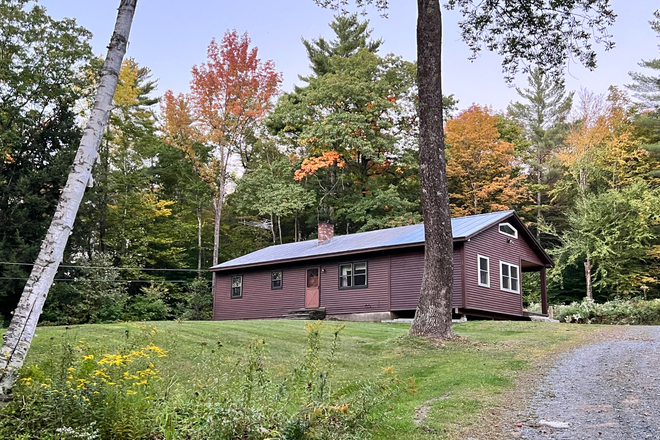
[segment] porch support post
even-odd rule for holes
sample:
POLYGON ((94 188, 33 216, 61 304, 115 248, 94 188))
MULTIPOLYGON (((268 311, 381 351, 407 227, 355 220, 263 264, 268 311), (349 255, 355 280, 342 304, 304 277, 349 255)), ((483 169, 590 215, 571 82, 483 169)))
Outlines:
POLYGON ((541 295, 541 299, 542 313, 548 315, 547 287, 546 278, 546 269, 547 268, 543 267, 540 272, 541 295))

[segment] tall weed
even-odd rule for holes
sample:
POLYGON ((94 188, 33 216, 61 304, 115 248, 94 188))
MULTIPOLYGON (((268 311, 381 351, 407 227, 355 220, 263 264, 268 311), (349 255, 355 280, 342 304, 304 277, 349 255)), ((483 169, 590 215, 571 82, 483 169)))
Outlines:
POLYGON ((84 340, 71 341, 69 337, 55 347, 45 363, 24 368, 14 392, 14 399, 0 411, 0 439, 183 439, 287 439, 350 439, 367 437, 375 410, 403 387, 391 368, 376 380, 351 380, 337 377, 336 356, 340 346, 340 335, 344 327, 331 327, 317 321, 306 325, 307 345, 300 357, 282 365, 272 365, 266 342, 258 339, 239 351, 226 350, 219 341, 215 346, 202 341, 197 355, 185 360, 192 372, 185 381, 180 381, 167 357, 177 353, 179 334, 160 334, 154 326, 138 325, 128 332, 120 347, 112 351, 93 345, 84 340))

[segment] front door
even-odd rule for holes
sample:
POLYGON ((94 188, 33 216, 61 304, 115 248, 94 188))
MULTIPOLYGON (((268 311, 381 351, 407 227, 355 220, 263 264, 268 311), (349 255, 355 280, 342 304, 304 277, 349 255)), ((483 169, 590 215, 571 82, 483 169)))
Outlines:
POLYGON ((305 303, 305 308, 320 308, 320 291, 319 272, 319 268, 308 268, 306 271, 306 280, 305 303))

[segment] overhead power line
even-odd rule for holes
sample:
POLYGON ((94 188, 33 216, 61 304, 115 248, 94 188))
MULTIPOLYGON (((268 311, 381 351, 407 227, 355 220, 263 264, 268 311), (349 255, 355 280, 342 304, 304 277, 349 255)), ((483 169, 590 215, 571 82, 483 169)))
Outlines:
MULTIPOLYGON (((195 269, 183 269, 161 268, 163 269, 155 268, 147 268, 125 267, 121 267, 93 266, 70 265, 60 265, 59 268, 72 268, 95 269, 108 269, 129 270, 152 271, 163 271, 186 272, 208 272, 208 270, 206 269, 199 270, 195 269)), ((4 262, 0 261, 0 265, 10 265, 29 266, 33 266, 35 263, 26 263, 4 262)))
MULTIPOLYGON (((84 282, 106 282, 111 283, 130 282, 153 283, 190 283, 190 280, 142 280, 138 279, 128 280, 102 280, 104 279, 96 280, 81 279, 63 278, 58 279, 54 279, 54 281, 84 282)), ((30 278, 12 277, 0 277, 0 280, 19 280, 26 281, 30 278)), ((211 282, 209 279, 207 282, 211 282)))

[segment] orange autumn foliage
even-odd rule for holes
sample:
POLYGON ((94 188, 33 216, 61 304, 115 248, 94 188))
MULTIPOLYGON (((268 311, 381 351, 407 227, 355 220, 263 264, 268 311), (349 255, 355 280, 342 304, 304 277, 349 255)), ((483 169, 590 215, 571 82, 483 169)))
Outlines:
POLYGON ((334 151, 322 152, 322 156, 306 158, 302 163, 300 169, 295 171, 294 179, 297 181, 301 181, 305 177, 312 175, 321 168, 326 168, 335 165, 340 168, 343 168, 345 164, 338 152, 334 151))
POLYGON ((487 108, 474 105, 454 119, 447 122, 446 129, 446 139, 448 157, 447 168, 452 212, 453 216, 460 216, 511 209, 513 205, 522 201, 528 196, 527 191, 521 184, 524 175, 515 176, 514 169, 516 165, 513 145, 501 139, 496 124, 498 119, 487 108))
POLYGON ((219 144, 230 142, 233 134, 242 132, 246 125, 263 117, 272 106, 272 99, 277 92, 282 76, 277 73, 272 60, 262 62, 258 57, 257 47, 250 48, 250 40, 247 33, 239 36, 237 30, 226 32, 219 47, 214 39, 210 44, 207 52, 208 62, 192 67, 192 75, 190 99, 191 108, 208 141, 219 144))
POLYGON ((184 152, 201 178, 217 192, 222 192, 229 162, 237 155, 245 159, 243 136, 250 127, 262 118, 273 105, 272 99, 277 93, 282 76, 275 71, 273 60, 262 62, 258 57, 257 47, 250 48, 250 40, 247 34, 240 35, 234 30, 225 33, 219 46, 214 39, 208 46, 208 61, 192 68, 191 92, 187 95, 181 94, 175 96, 170 90, 165 93, 161 106, 163 123, 161 128, 167 141, 184 152), (211 152, 201 157, 195 150, 196 143, 206 145, 211 152))

